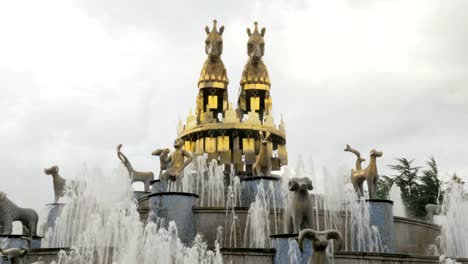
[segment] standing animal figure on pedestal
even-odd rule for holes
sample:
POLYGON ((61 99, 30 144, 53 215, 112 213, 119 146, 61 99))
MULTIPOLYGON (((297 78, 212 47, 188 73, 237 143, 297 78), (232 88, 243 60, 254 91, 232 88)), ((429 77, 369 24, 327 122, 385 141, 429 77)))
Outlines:
POLYGON ((300 252, 304 251, 303 242, 304 244, 304 239, 310 239, 312 244, 313 252, 311 257, 308 262, 308 264, 330 264, 329 259, 327 255, 326 250, 328 246, 328 240, 335 239, 337 243, 337 249, 340 250, 343 239, 341 233, 337 230, 329 230, 320 232, 309 229, 305 229, 300 232, 298 241, 300 252))
POLYGON ((122 144, 117 145, 117 155, 127 169, 132 182, 143 182, 144 184, 144 188, 145 192, 149 192, 150 181, 154 180, 154 173, 152 172, 145 172, 135 171, 132 166, 129 160, 128 159, 121 151, 122 144))
POLYGON ((357 156, 356 165, 356 170, 352 169, 351 174, 351 182, 353 186, 359 197, 364 197, 364 192, 363 185, 364 181, 367 181, 369 197, 369 199, 375 199, 377 196, 378 181, 379 177, 376 163, 376 159, 382 156, 382 152, 374 149, 370 151, 370 158, 369 165, 364 169, 361 168, 361 162, 365 160, 360 157, 360 153, 356 150, 355 150, 348 145, 345 150, 353 153, 357 156))
POLYGON ((8 235, 12 234, 13 229, 12 223, 15 221, 20 221, 23 226, 23 235, 30 236, 37 236, 38 215, 35 210, 28 208, 23 208, 19 207, 7 198, 6 193, 0 191, 0 235, 8 235), (27 232, 25 235, 25 230, 27 232))
POLYGON ((51 175, 53 179, 54 197, 54 203, 58 203, 59 199, 65 195, 66 191, 66 186, 68 181, 60 176, 59 173, 59 167, 57 166, 52 166, 52 167, 44 169, 44 173, 47 175, 51 175))
POLYGON ((0 248, 1 259, 4 261, 6 261, 10 260, 10 263, 13 264, 22 264, 24 263, 22 259, 23 257, 27 255, 28 252, 27 249, 23 248, 18 248, 2 249, 0 248))
POLYGON ((167 161, 169 157, 170 150, 167 148, 163 149, 158 149, 152 152, 152 155, 155 156, 159 156, 160 160, 160 170, 159 177, 161 177, 162 173, 168 169, 169 167, 169 162, 167 162, 167 161))
POLYGON ((264 132, 259 132, 261 143, 260 151, 255 163, 253 164, 252 171, 254 176, 271 176, 272 164, 271 157, 272 159, 272 151, 270 147, 269 148, 270 138, 270 132, 266 132, 266 136, 264 138, 263 133, 264 132))
POLYGON ((193 159, 190 153, 183 149, 184 143, 183 139, 178 138, 174 142, 174 146, 175 150, 171 154, 163 163, 169 166, 165 172, 160 176, 161 182, 163 185, 165 190, 168 191, 170 190, 170 186, 172 183, 176 183, 176 191, 183 191, 181 178, 183 177, 183 172, 185 167, 188 166, 193 159), (170 181, 170 185, 169 186, 168 181, 170 181))
POLYGON ((285 212, 285 231, 290 234, 294 233, 298 233, 302 229, 301 225, 311 229, 313 221, 313 207, 309 192, 309 190, 313 190, 313 186, 310 178, 305 177, 303 178, 292 178, 289 182, 288 190, 294 192, 291 199, 288 207, 285 212))

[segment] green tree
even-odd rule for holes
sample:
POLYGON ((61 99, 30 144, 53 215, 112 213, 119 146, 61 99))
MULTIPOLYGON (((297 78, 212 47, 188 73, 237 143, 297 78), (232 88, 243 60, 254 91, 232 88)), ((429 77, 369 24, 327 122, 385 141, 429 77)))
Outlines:
POLYGON ((420 214, 419 210, 415 210, 415 208, 418 208, 417 203, 419 198, 418 191, 419 184, 418 183, 418 175, 420 168, 413 165, 414 160, 409 160, 405 158, 397 158, 397 164, 388 166, 399 174, 393 176, 395 182, 400 189, 402 193, 402 198, 408 210, 407 211, 411 216, 415 216, 420 214))
POLYGON ((441 200, 439 198, 444 196, 440 194, 442 182, 439 177, 439 173, 436 161, 432 156, 426 163, 427 168, 422 171, 422 174, 419 178, 419 184, 417 188, 418 192, 417 196, 414 197, 414 207, 413 209, 416 217, 423 217, 426 215, 425 206, 428 204, 440 204, 441 200))
POLYGON ((388 199, 388 198, 390 191, 390 190, 394 183, 394 179, 388 176, 381 176, 379 179, 378 187, 377 192, 377 198, 382 199, 388 199))

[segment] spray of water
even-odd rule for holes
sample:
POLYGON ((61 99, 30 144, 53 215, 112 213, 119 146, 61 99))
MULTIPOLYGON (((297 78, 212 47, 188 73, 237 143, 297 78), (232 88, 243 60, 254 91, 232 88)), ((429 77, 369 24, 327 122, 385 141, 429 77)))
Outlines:
POLYGON ((216 160, 207 161, 207 155, 196 156, 191 165, 186 168, 185 173, 190 177, 186 177, 185 183, 187 187, 185 190, 199 195, 199 206, 220 207, 225 205, 224 182, 224 165, 218 165, 216 160))
POLYGON ((177 227, 172 221, 167 229, 163 228, 161 222, 153 222, 143 223, 137 210, 137 204, 133 197, 130 181, 125 170, 122 166, 109 177, 85 168, 78 174, 79 191, 64 207, 60 217, 56 221, 55 228, 47 230, 43 242, 43 247, 69 247, 73 249, 69 252, 60 252, 57 264, 94 263, 98 264, 123 263, 222 263, 222 258, 219 252, 219 244, 214 252, 207 250, 207 246, 198 235, 194 240, 192 248, 182 244, 177 235, 177 227))
POLYGON ((453 181, 444 196, 444 201, 442 205, 442 212, 446 212, 445 220, 442 226, 440 242, 441 250, 445 256, 458 257, 468 257, 468 226, 466 223, 466 219, 468 215, 468 200, 464 193, 463 186, 453 181))
POLYGON ((390 190, 389 197, 388 199, 393 201, 394 202, 393 207, 393 212, 394 216, 406 217, 407 216, 405 207, 402 199, 401 192, 400 188, 394 183, 391 188, 390 190))
POLYGON ((257 187, 258 189, 255 201, 251 204, 248 212, 244 234, 244 247, 257 248, 266 248, 270 247, 270 242, 269 238, 270 232, 270 205, 271 197, 274 193, 269 189, 263 188, 264 184, 261 180, 257 187))

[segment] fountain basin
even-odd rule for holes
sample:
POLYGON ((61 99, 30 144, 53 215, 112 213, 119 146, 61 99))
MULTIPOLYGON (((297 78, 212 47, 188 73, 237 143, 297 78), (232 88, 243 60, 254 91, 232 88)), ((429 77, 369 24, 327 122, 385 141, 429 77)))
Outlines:
POLYGON ((193 210, 198 198, 198 195, 190 193, 180 192, 162 192, 160 193, 153 193, 148 195, 148 220, 156 222, 161 219, 164 219, 164 227, 167 228, 170 221, 174 221, 177 227, 179 237, 184 244, 190 245, 197 232, 193 210))
POLYGON ((297 242, 298 234, 276 234, 270 236, 272 246, 276 251, 274 259, 274 264, 285 264, 294 263, 303 264, 307 264, 309 259, 314 251, 311 246, 311 242, 308 238, 304 240, 304 251, 302 252, 299 250, 297 242), (290 247, 293 246, 293 248, 290 247))
POLYGON ((263 190, 264 190, 269 198, 268 205, 269 203, 270 208, 283 208, 284 206, 281 191, 282 193, 281 179, 280 177, 272 176, 254 176, 250 177, 245 177, 241 178, 241 206, 248 207, 254 202, 260 187, 258 185, 262 183, 263 190), (270 188, 273 187, 273 189, 270 188))
POLYGON ((156 193, 165 192, 165 191, 161 183, 160 179, 158 179, 150 181, 151 191, 151 193, 156 193))
POLYGON ((270 248, 266 249, 260 248, 221 248, 221 252, 223 256, 223 263, 240 264, 271 264, 274 260, 275 250, 270 248))
POLYGON ((31 242, 31 247, 29 247, 29 241, 22 235, 0 235, 0 248, 22 248, 20 247, 27 248, 36 249, 41 247, 41 241, 42 237, 38 236, 33 236, 31 242))

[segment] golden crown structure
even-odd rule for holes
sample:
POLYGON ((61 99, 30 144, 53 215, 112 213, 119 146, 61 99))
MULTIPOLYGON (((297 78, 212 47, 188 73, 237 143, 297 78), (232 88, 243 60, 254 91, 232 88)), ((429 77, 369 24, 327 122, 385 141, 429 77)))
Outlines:
POLYGON ((237 174, 251 175, 252 167, 261 148, 261 137, 259 133, 270 133, 269 151, 271 152, 273 170, 277 170, 288 163, 286 144, 286 133, 283 119, 277 127, 271 114, 272 102, 270 95, 271 84, 267 68, 262 59, 265 48, 265 27, 258 31, 258 23, 255 21, 253 33, 248 27, 247 32, 249 37, 247 45, 247 53, 249 57, 242 73, 236 110, 228 100, 228 87, 229 81, 225 67, 221 57, 223 49, 223 42, 222 35, 224 31, 224 25, 217 29, 217 21, 213 20, 213 28, 205 27, 207 36, 205 42, 205 51, 208 56, 202 68, 198 82, 198 93, 195 112, 190 111, 185 123, 179 122, 178 136, 185 141, 184 149, 198 155, 207 154, 209 159, 217 159, 221 164, 233 165, 237 174))

